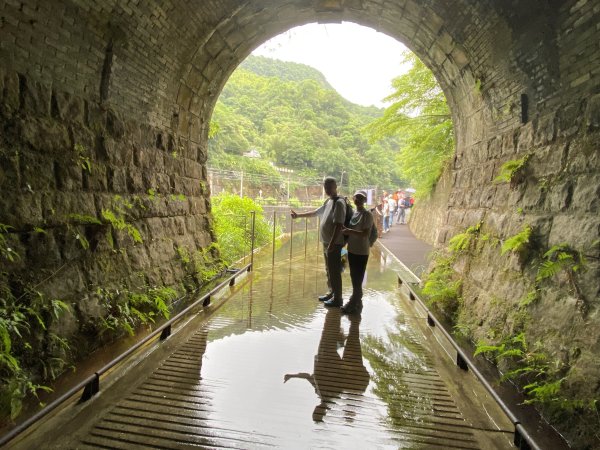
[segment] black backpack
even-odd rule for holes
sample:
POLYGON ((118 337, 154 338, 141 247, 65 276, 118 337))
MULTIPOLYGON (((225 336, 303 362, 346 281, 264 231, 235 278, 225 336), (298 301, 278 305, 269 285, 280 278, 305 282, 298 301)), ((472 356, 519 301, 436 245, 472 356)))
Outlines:
POLYGON ((378 231, 375 223, 374 221, 369 234, 369 243, 372 247, 378 238, 378 231))

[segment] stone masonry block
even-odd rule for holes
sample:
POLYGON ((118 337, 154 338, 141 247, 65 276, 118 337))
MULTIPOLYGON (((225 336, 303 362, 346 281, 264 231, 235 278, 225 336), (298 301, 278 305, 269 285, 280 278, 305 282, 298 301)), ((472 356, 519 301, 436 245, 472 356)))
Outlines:
POLYGON ((563 161, 565 161, 567 153, 567 144, 557 144, 537 149, 533 154, 527 163, 527 170, 528 174, 538 179, 551 176, 560 173, 563 169, 563 161))
POLYGON ((22 76, 21 75, 20 80, 22 103, 23 114, 37 116, 47 116, 50 114, 51 100, 51 96, 52 92, 50 87, 37 81, 33 81, 22 76))
POLYGON ((108 137, 104 138, 99 138, 97 146, 97 156, 100 161, 108 162, 113 165, 121 167, 129 167, 133 165, 133 150, 131 146, 125 143, 119 143, 108 137))
POLYGON ((596 174, 587 174, 578 177, 575 182, 575 186, 573 190, 572 201, 572 205, 579 210, 591 214, 598 214, 600 211, 600 175, 596 174))
POLYGON ((569 156, 567 161, 568 167, 568 172, 573 173, 583 173, 596 171, 600 170, 600 133, 596 132, 597 133, 591 133, 577 139, 571 140, 569 151, 569 156))
POLYGON ((517 138, 517 153, 526 153, 532 151, 533 141, 533 137, 534 133, 533 122, 530 121, 526 124, 520 127, 517 138))
POLYGON ((24 152, 21 156, 20 165, 21 175, 20 173, 21 188, 30 192, 46 192, 56 190, 56 180, 54 174, 54 161, 51 157, 44 155, 38 155, 31 152, 24 152))
POLYGON ((590 97, 587 103, 585 114, 585 123, 586 127, 590 130, 596 130, 600 129, 600 94, 597 94, 590 97))
POLYGON ((520 201, 517 206, 522 208, 526 211, 539 210, 543 207, 544 203, 546 200, 546 193, 537 182, 532 180, 532 181, 527 183, 524 191, 520 201))
POLYGON ((125 133, 125 124, 121 118, 116 112, 112 110, 108 110, 106 116, 106 122, 107 126, 106 128, 109 134, 114 138, 118 140, 124 137, 125 133))
POLYGON ((100 136, 106 130, 107 116, 107 111, 95 102, 89 102, 87 110, 88 110, 87 117, 87 124, 92 131, 100 136))
POLYGON ((127 173, 127 190, 131 193, 145 193, 146 191, 144 188, 144 182, 142 178, 142 174, 136 171, 129 170, 127 173))
POLYGON ((574 105, 572 104, 567 106, 560 109, 557 115, 557 130, 558 134, 562 137, 569 137, 574 135, 579 130, 581 119, 581 113, 579 105, 574 105))
POLYGON ((99 164, 95 164, 91 171, 83 171, 83 187, 95 192, 106 192, 108 189, 107 166, 99 164))
POLYGON ((183 83, 179 85, 179 90, 177 98, 177 104, 181 106, 185 110, 189 110, 190 106, 191 99, 195 92, 183 83))
POLYGON ((539 118, 536 125, 535 129, 534 142, 535 145, 545 145, 549 143, 554 140, 555 134, 555 114, 547 114, 539 118))
POLYGON ((546 211, 553 212, 565 211, 570 208, 572 200, 573 188, 573 183, 571 179, 550 184, 547 188, 547 193, 544 208, 546 211))
POLYGON ((74 214, 95 217, 99 217, 97 213, 93 194, 75 191, 76 192, 60 192, 52 194, 44 194, 43 208, 44 218, 46 222, 52 225, 60 225, 71 221, 70 216, 74 214))
POLYGON ((502 136, 502 155, 512 155, 516 152, 515 139, 514 133, 512 131, 505 133, 502 136))
POLYGON ((218 32, 213 34, 213 35, 204 46, 204 48, 213 58, 220 54, 226 47, 225 41, 218 32))
POLYGON ((184 163, 184 176, 195 179, 200 180, 202 175, 202 164, 190 159, 186 159, 184 163))
POLYGON ((489 229, 492 235, 500 236, 503 235, 504 231, 508 226, 513 217, 512 213, 503 211, 502 212, 496 211, 491 211, 486 215, 485 222, 486 229, 489 229))
POLYGON ((4 99, 4 89, 5 83, 6 71, 4 67, 0 67, 0 105, 3 103, 4 99))
POLYGON ((17 229, 24 228, 32 228, 36 226, 43 226, 44 221, 42 213, 43 197, 43 193, 15 193, 9 196, 5 195, 0 196, 0 211, 2 211, 2 223, 10 225, 17 229))
POLYGON ((63 121, 70 122, 74 122, 79 124, 83 123, 85 111, 85 105, 83 100, 79 97, 68 93, 60 92, 55 92, 53 95, 54 110, 56 111, 57 118, 63 121))
POLYGON ((43 119, 36 119, 26 118, 21 121, 17 122, 17 128, 22 140, 34 149, 46 153, 61 154, 71 150, 69 134, 65 126, 53 120, 45 118, 43 119))
POLYGON ((195 196, 190 198, 190 213, 193 214, 203 214, 207 211, 205 199, 202 197, 195 196))
POLYGON ((0 106, 0 114, 9 117, 13 115, 18 111, 20 103, 19 90, 19 77, 16 72, 7 72, 4 78, 4 97, 0 106))
POLYGON ((14 150, 0 149, 0 192, 3 192, 5 195, 12 191, 14 192, 21 185, 20 180, 20 153, 14 150))
POLYGON ((574 249, 581 250, 588 250, 600 235, 600 219, 597 214, 582 214, 578 216, 563 214, 557 214, 554 218, 549 236, 548 246, 553 246, 565 243, 574 249))
POLYGON ((108 187, 110 191, 114 193, 121 194, 127 193, 128 189, 127 182, 127 170, 122 167, 107 167, 107 173, 108 187))

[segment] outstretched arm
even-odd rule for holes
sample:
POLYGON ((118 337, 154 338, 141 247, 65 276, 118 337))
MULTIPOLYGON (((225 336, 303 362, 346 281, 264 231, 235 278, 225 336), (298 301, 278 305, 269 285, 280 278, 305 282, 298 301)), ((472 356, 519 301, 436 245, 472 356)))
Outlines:
POLYGON ((315 209, 315 210, 303 213, 299 213, 291 209, 291 215, 292 219, 294 219, 304 217, 312 217, 317 215, 317 211, 319 210, 315 209))
POLYGON ((286 374, 284 377, 284 383, 288 381, 288 380, 292 378, 296 378, 305 379, 309 381, 313 387, 315 387, 314 376, 308 373, 298 373, 296 374, 286 374))

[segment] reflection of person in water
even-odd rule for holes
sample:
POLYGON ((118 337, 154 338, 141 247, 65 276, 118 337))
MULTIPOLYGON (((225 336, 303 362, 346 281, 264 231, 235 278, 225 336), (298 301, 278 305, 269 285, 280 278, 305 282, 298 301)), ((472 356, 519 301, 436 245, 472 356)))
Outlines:
POLYGON ((349 316, 350 322, 349 332, 344 343, 344 335, 341 329, 341 311, 337 309, 331 309, 327 312, 317 354, 314 358, 314 374, 305 373, 289 374, 284 375, 284 383, 293 378, 300 378, 308 380, 314 387, 321 400, 320 404, 316 406, 313 412, 313 420, 317 422, 322 421, 331 403, 343 393, 351 393, 360 394, 364 393, 369 383, 370 376, 362 361, 362 355, 359 338, 359 332, 360 316, 349 316), (341 358, 337 351, 339 347, 344 347, 341 358))

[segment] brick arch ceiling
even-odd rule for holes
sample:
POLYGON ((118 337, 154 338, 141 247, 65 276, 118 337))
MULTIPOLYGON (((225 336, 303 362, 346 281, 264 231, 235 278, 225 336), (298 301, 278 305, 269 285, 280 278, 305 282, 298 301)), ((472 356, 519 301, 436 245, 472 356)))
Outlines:
MULTIPOLYGON (((495 9, 491 1, 445 1, 317 0, 255 0, 242 3, 238 1, 222 1, 215 4, 215 19, 208 27, 197 30, 195 37, 185 38, 190 44, 186 51, 180 51, 170 68, 170 79, 164 80, 166 97, 147 102, 155 108, 153 115, 169 125, 178 135, 194 142, 204 142, 206 138, 208 120, 220 92, 233 70, 258 46, 270 38, 295 26, 317 21, 322 22, 350 21, 373 28, 397 39, 413 50, 435 74, 447 97, 452 110, 459 144, 468 144, 483 138, 482 134, 493 130, 494 106, 477 90, 482 81, 489 81, 494 77, 503 78, 496 83, 487 83, 499 92, 494 96, 501 99, 502 107, 518 111, 521 93, 526 92, 526 76, 507 58, 513 44, 510 30, 501 12, 495 9), (472 127, 462 118, 477 119, 472 121, 483 125, 472 127)), ((174 29, 178 30, 193 28, 184 22, 174 29)), ((511 120, 518 122, 519 114, 514 113, 511 120)), ((190 24, 195 16, 190 14, 190 24)))
POLYGON ((233 70, 258 46, 270 38, 295 26, 313 22, 331 22, 350 21, 373 28, 401 41, 414 51, 433 71, 449 100, 460 145, 476 142, 502 128, 518 125, 521 93, 529 94, 531 116, 556 89, 557 75, 550 68, 558 66, 553 20, 560 13, 559 0, 537 0, 531 3, 512 0, 327 0, 187 0, 91 1, 30 0, 25 2, 9 2, 2 11, 0 31, 8 38, 0 47, 0 58, 26 76, 87 99, 106 103, 129 118, 176 133, 180 137, 201 144, 206 141, 209 117, 220 92, 233 70))

